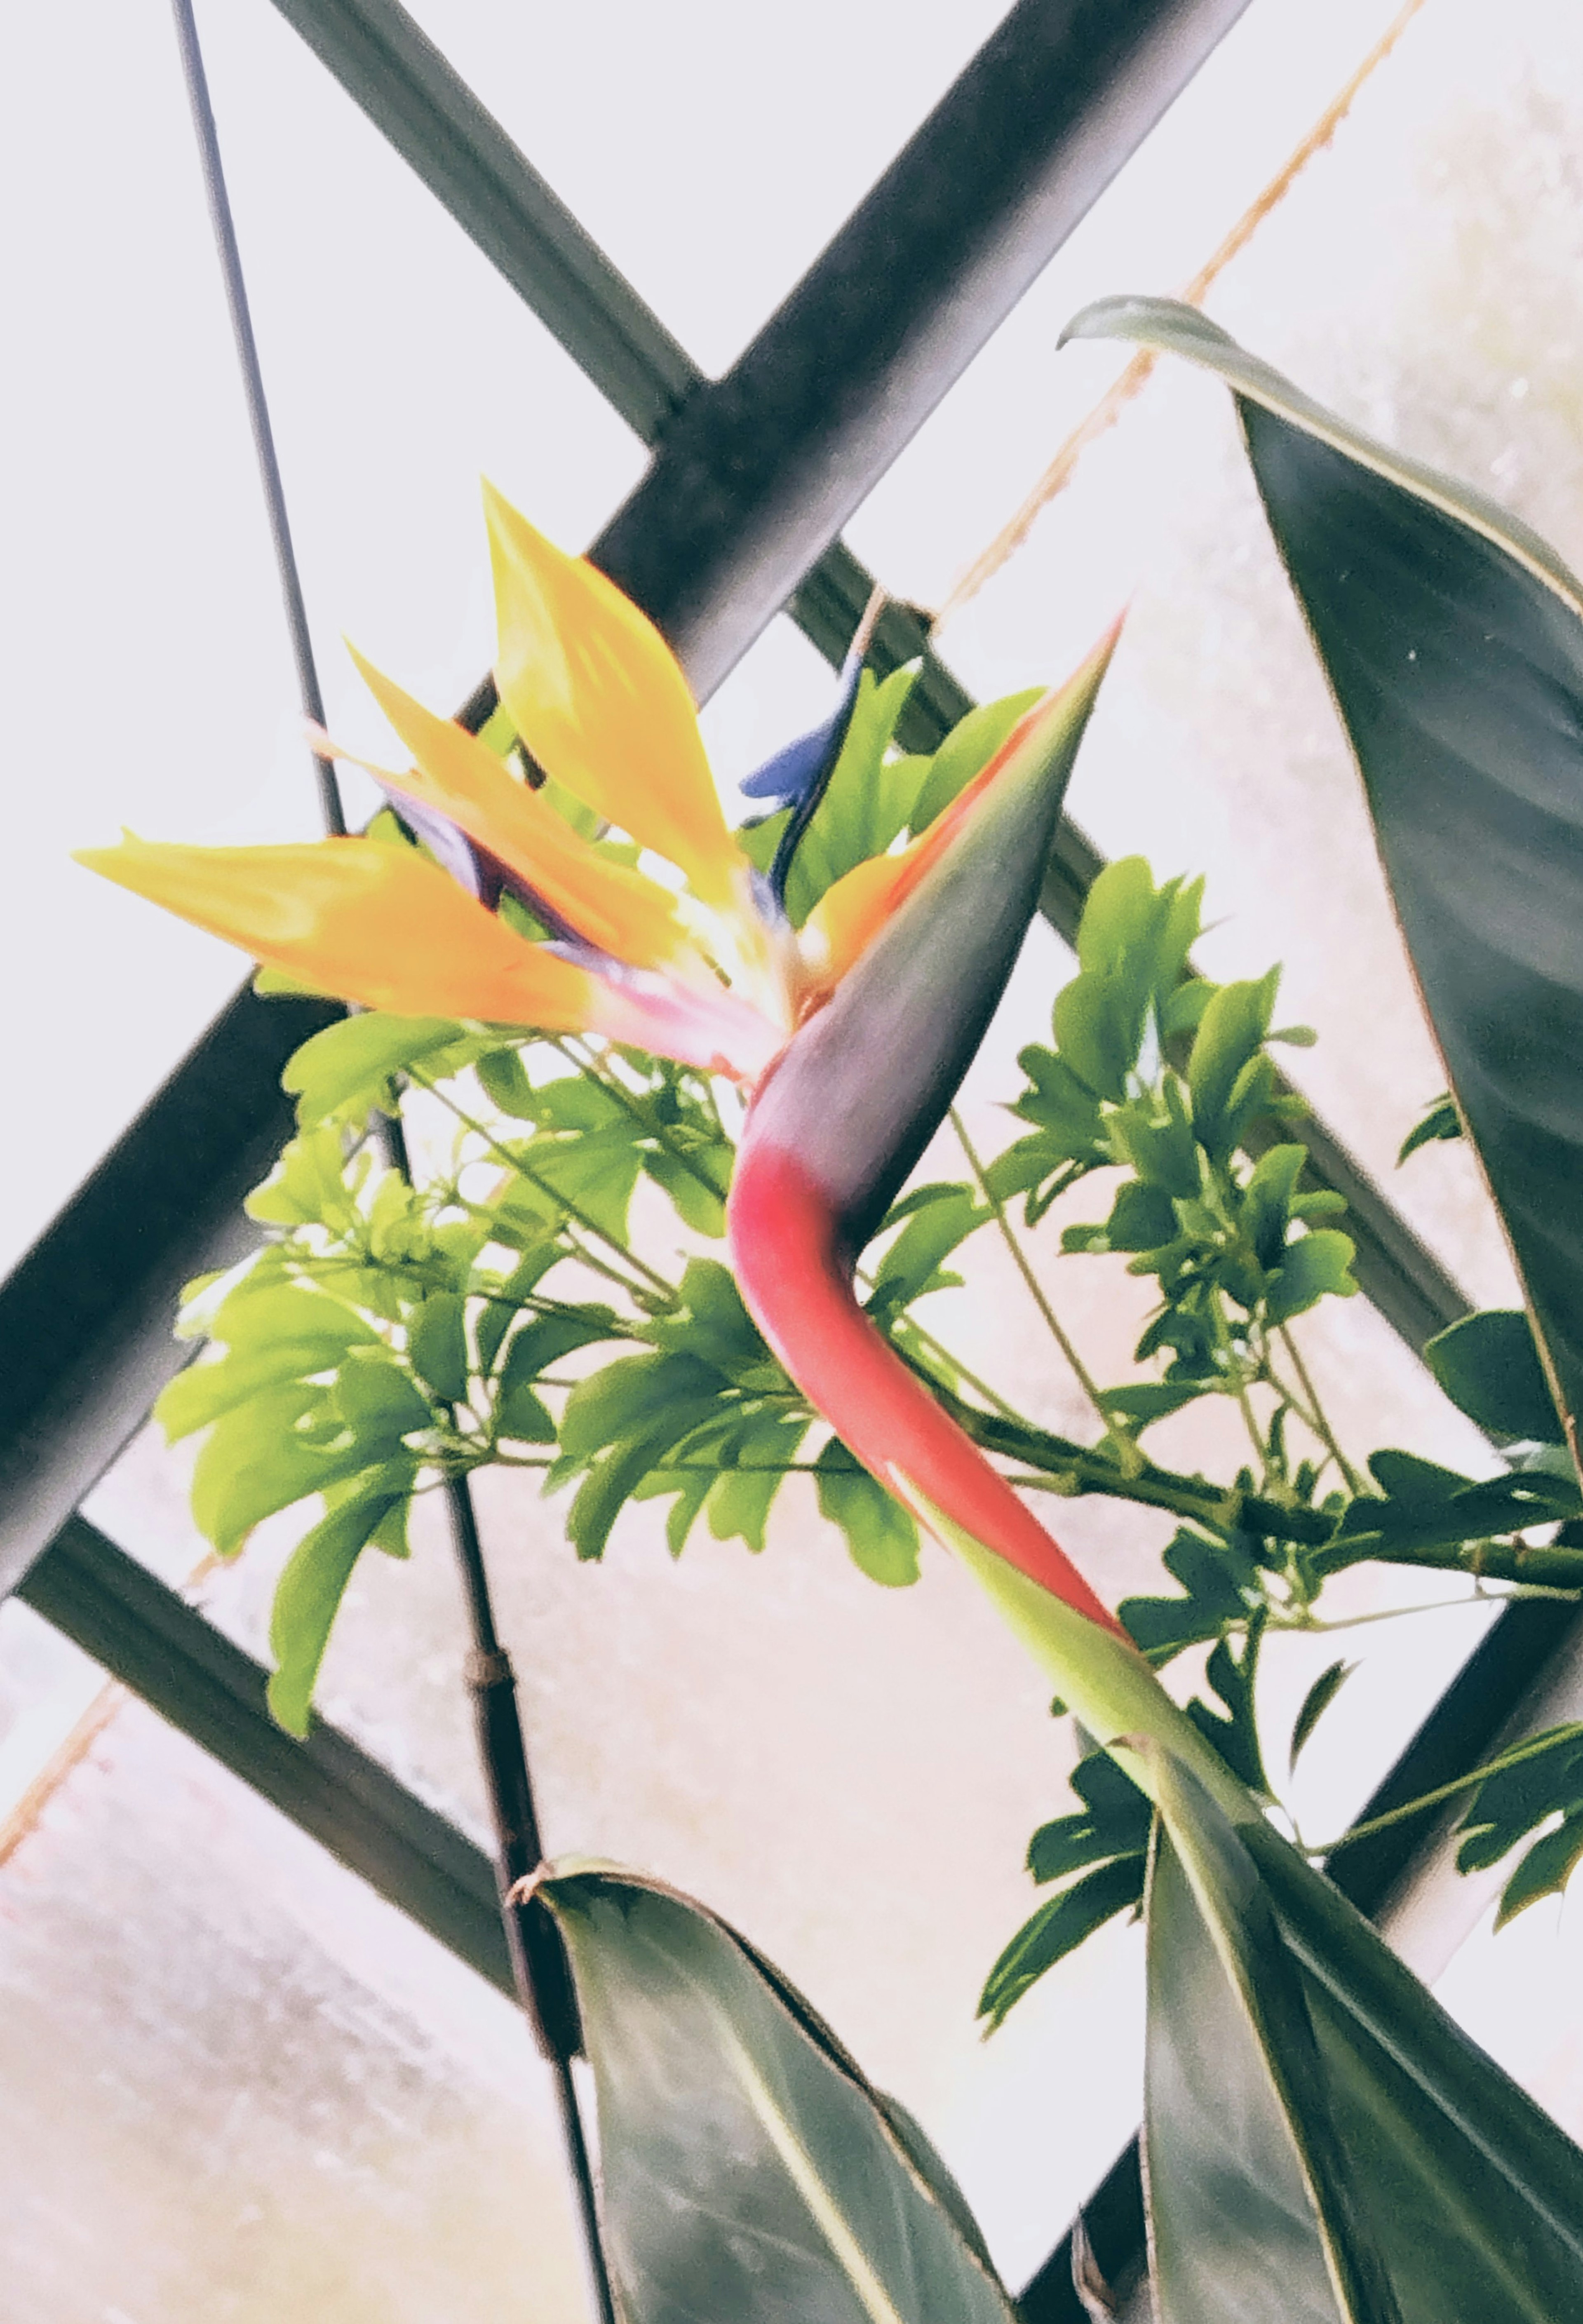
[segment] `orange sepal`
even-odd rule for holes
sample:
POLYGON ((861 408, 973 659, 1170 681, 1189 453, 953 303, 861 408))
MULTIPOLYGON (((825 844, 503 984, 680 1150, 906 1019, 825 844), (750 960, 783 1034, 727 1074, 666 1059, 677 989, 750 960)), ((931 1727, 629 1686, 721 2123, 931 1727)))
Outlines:
POLYGON ((681 868, 703 900, 729 909, 736 900, 742 860, 725 822, 685 678, 667 644, 643 613, 587 560, 560 552, 486 483, 484 490, 496 596, 500 649, 495 674, 502 699, 525 748, 548 773, 605 819, 681 868))
POLYGON ((350 648, 353 659, 396 733, 419 763, 405 773, 376 770, 386 786, 443 816, 528 883, 580 936, 614 957, 641 968, 682 963, 705 972, 677 919, 674 899, 661 885, 640 872, 606 859, 528 786, 514 779, 490 750, 452 720, 433 715, 350 648))
POLYGON ((416 852, 356 836, 273 846, 213 848, 143 842, 128 833, 119 846, 79 852, 76 860, 330 996, 376 1009, 568 1031, 599 1025, 608 988, 587 971, 522 939, 416 852))
POLYGON ((1065 685, 1048 693, 1025 714, 990 760, 923 832, 897 853, 867 860, 833 883, 810 914, 803 931, 808 992, 817 999, 831 991, 955 840, 984 796, 1032 742, 1057 751, 1068 741, 1074 751, 1123 626, 1119 618, 1065 685))

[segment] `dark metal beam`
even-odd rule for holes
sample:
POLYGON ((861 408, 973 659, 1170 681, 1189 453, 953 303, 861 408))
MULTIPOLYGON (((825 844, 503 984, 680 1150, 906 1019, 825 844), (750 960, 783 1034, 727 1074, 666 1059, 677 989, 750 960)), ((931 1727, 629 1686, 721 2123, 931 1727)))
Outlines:
POLYGON ((0 1596, 4 1596, 144 1417, 152 1400, 182 1360, 171 1337, 177 1295, 185 1280, 238 1258, 255 1236, 240 1208, 243 1195, 267 1173, 291 1128, 291 1109, 279 1086, 281 1066, 291 1049, 340 1012, 329 1003, 260 1000, 245 987, 202 1037, 0 1288, 0 1596))
MULTIPOLYGON (((288 1055, 317 1023, 306 1004, 259 1003, 243 991, 0 1290, 0 1593, 9 1587, 111 1459, 180 1360, 165 1332, 180 1283, 243 1248, 239 1201, 264 1172, 289 1125, 277 1079, 288 1055)), ((701 376, 394 0, 275 0, 295 26, 641 434, 652 435, 701 376)), ((1022 0, 968 71, 978 94, 959 110, 945 100, 832 246, 829 290, 819 262, 765 335, 852 310, 858 231, 885 286, 890 328, 901 327, 901 273, 886 254, 885 217, 918 222, 930 170, 942 168, 969 118, 987 135, 992 98, 1038 134, 1019 164, 995 147, 1001 244, 957 220, 957 305, 972 304, 971 249, 982 249, 996 299, 1006 295, 1007 237, 1028 258, 1016 173, 1033 183, 1041 153, 1049 200, 1075 198, 1051 159, 1051 117, 1040 110, 1037 69, 1084 28, 1102 23, 1133 110, 1098 107, 1107 135, 1143 122, 1139 77, 1153 56, 1159 90, 1187 75, 1182 42, 1192 31, 1201 52, 1237 5, 1123 8, 1114 0, 1022 0), (1025 34, 1032 45, 1019 69, 1011 50, 1025 34)), ((1365 1291, 1414 1350, 1468 1305, 1449 1276, 1320 1124, 1310 1128, 1317 1176, 1347 1199, 1365 1291)), ((891 605, 875 643, 878 667, 925 658, 902 736, 908 748, 932 749, 972 700, 928 648, 927 623, 911 607, 891 605)), ((792 574, 791 611, 819 649, 838 660, 873 586, 860 562, 837 540, 808 571, 792 574)), ((843 350, 832 340, 819 358, 845 430, 866 394, 868 456, 883 451, 875 336, 856 314, 852 383, 843 386, 843 350)), ((1075 825, 1062 825, 1042 902, 1047 918, 1069 937, 1101 858, 1075 825)), ((733 576, 716 559, 713 603, 690 580, 683 589, 706 659, 723 668, 743 649, 749 618, 732 599, 733 576)), ((699 450, 694 431, 672 459, 668 447, 613 530, 632 542, 640 504, 660 528, 699 450)), ((753 522, 765 556, 783 556, 791 508, 763 430, 757 434, 753 522)), ((768 361, 761 340, 724 383, 737 429, 768 361)), ((921 306, 945 278, 938 272, 912 284, 921 306)), ((672 594, 683 580, 673 540, 666 554, 672 594)), ((958 323, 958 354, 980 327, 958 323)), ((786 447, 792 465, 808 457, 802 438, 786 447)), ((806 350, 801 373, 807 395, 815 393, 806 350)))
POLYGON ((492 1865, 481 1849, 342 1734, 314 1718, 306 1739, 299 1742, 273 1722, 265 1700, 267 1672, 174 1592, 84 1519, 72 1517, 26 1575, 17 1594, 104 1667, 510 1997, 514 1990, 492 1865))
POLYGON ((391 0, 273 0, 294 29, 646 444, 705 375, 617 271, 409 14, 391 0))
POLYGON ((1019 0, 730 373, 693 397, 663 433, 662 455, 599 541, 599 563, 649 612, 673 644, 699 694, 708 696, 770 621, 1238 17, 1247 0, 1019 0))

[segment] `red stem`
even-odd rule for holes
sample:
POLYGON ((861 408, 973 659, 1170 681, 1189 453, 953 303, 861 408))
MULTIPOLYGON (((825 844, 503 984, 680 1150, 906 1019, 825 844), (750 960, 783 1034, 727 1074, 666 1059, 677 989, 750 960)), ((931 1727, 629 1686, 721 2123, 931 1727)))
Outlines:
POLYGON ((890 1490, 898 1473, 966 1532, 1087 1618, 1118 1636, 1126 1635, 1063 1552, 962 1430, 949 1417, 864 1313, 854 1295, 851 1268, 840 1253, 829 1200, 790 1154, 769 1145, 755 1146, 750 1132, 739 1155, 729 1205, 729 1237, 734 1269, 745 1303, 790 1377, 870 1472, 890 1490))

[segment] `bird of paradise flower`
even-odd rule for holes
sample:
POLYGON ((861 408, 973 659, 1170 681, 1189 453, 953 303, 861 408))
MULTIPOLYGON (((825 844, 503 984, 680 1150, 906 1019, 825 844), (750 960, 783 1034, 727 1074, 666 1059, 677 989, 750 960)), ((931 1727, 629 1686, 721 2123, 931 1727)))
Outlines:
POLYGON ((792 1379, 870 1471, 974 1566, 1057 1675, 1071 1705, 1103 1738, 1150 1732, 1188 1760, 1236 1815, 1249 1807, 1076 1567, 863 1312, 852 1289, 855 1263, 944 1115, 1001 996, 1034 910, 1073 761, 1116 642, 1118 623, 1067 683, 1038 702, 958 798, 905 846, 848 871, 794 930, 784 908, 785 878, 846 738, 866 637, 856 641, 829 721, 781 752, 748 788, 792 808, 771 874, 756 872, 726 824, 684 676, 653 624, 588 560, 565 555, 486 487, 500 642, 495 674, 501 702, 531 762, 573 798, 681 876, 675 886, 597 847, 483 742, 354 658, 413 765, 374 771, 429 853, 347 835, 310 844, 217 849, 125 839, 78 859, 322 993, 367 1007, 543 1032, 582 1031, 732 1077, 749 1099, 727 1213, 731 1259, 745 1304, 792 1379), (514 893, 546 934, 532 940, 497 911, 502 894, 514 893))

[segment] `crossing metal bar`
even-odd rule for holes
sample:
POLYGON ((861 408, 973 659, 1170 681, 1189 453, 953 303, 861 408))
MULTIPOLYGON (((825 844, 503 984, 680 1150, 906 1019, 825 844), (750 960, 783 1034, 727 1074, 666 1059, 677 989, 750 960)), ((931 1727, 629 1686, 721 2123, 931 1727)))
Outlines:
MULTIPOLYGON (((265 1172, 289 1123, 277 1077, 289 1054, 319 1024, 312 1003, 261 1002, 242 991, 127 1130, 0 1290, 0 1594, 8 1590, 116 1455, 181 1359, 164 1328, 181 1283, 241 1250, 240 1199, 265 1172)), ((644 438, 652 442, 703 378, 395 0, 274 0, 438 197, 644 438)), ((1468 1305, 1449 1275, 1321 1123, 1308 1130, 1316 1177, 1346 1197, 1364 1290, 1414 1351, 1468 1305)), ((878 669, 924 657, 903 737, 910 749, 931 749, 972 700, 928 650, 926 626, 913 611, 893 604, 874 643, 878 669)), ((838 660, 872 589, 872 578, 838 540, 796 581, 789 609, 822 651, 838 660)), ((1025 29, 1044 44, 1023 59, 1022 79, 1035 78, 1034 58, 1115 5, 1023 0, 995 35, 995 71, 1015 95, 1014 44, 1025 29)), ((1069 822, 1059 835, 1043 901, 1047 918, 1069 936, 1101 858, 1069 822)), ((954 118, 949 97, 905 151, 903 189, 944 162, 930 129, 954 118)), ((744 614, 728 595, 711 609, 720 632, 702 641, 721 664, 743 650, 744 614)), ((869 261, 884 272, 888 171, 857 217, 870 219, 869 261)), ((839 302, 819 290, 820 260, 783 311, 807 315, 839 302)), ((820 360, 852 427, 855 394, 840 388, 842 349, 832 341, 820 360)), ((1207 40, 1220 17, 1184 9, 1176 37, 1207 40)), ((762 525, 782 506, 759 447, 762 525)), ((844 230, 838 272, 848 284, 861 252, 844 230)), ((661 480, 644 503, 659 517, 676 487, 661 480)), ((958 304, 971 305, 972 271, 959 253, 958 304)), ((1161 40, 1166 14, 1154 5, 1134 12, 1153 24, 1161 40)), ((1032 171, 1034 159, 1013 162, 1003 140, 996 168, 1032 171)), ((857 369, 877 392, 871 352, 859 346, 857 369)), ((884 449, 880 417, 871 411, 870 456, 884 449)), ((748 350, 743 381, 761 376, 760 357, 748 350)), ((635 521, 631 503, 617 522, 628 541, 635 521)), ((982 75, 975 117, 987 130, 982 75)), ((1099 108, 1115 134, 1127 124, 1099 108)))

